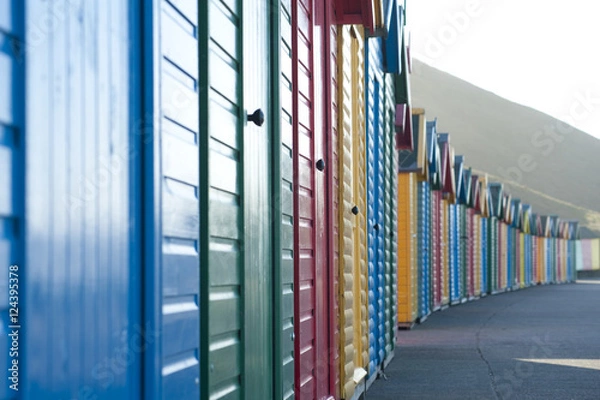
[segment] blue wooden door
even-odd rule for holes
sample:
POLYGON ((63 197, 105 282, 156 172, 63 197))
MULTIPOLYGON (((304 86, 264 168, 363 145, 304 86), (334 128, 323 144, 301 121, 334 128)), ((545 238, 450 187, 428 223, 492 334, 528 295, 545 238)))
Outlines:
MULTIPOLYGON (((30 399, 94 398, 99 399, 129 399, 141 397, 141 358, 149 343, 158 341, 158 326, 145 324, 141 319, 140 214, 139 192, 141 155, 139 145, 142 141, 144 124, 139 113, 140 93, 135 82, 141 74, 129 73, 137 66, 134 55, 138 53, 139 9, 134 1, 62 1, 26 0, 25 4, 26 44, 23 48, 23 63, 15 67, 26 70, 26 132, 15 136, 26 151, 26 221, 25 230, 27 282, 25 296, 27 302, 24 371, 23 396, 30 399)), ((0 19, 15 15, 3 8, 0 12, 0 19)), ((15 2, 14 13, 22 2, 15 2)))
POLYGON ((419 280, 419 316, 422 320, 429 315, 430 311, 431 296, 430 284, 431 274, 430 251, 430 216, 431 208, 430 203, 431 191, 429 186, 429 182, 424 181, 418 183, 418 258, 419 280))
POLYGON ((366 84, 367 179, 368 227, 369 303, 369 375, 374 374, 383 362, 385 355, 385 340, 384 297, 385 274, 384 259, 385 246, 384 233, 384 196, 383 192, 384 174, 384 141, 383 88, 383 79, 381 53, 381 38, 371 38, 366 41, 365 52, 366 84))

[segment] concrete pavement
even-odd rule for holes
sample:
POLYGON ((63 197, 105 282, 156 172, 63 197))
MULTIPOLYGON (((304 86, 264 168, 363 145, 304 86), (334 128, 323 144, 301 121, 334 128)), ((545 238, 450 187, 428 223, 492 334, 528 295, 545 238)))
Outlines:
POLYGON ((425 322, 409 331, 399 331, 395 358, 385 370, 386 379, 377 379, 366 394, 366 399, 544 399, 600 399, 600 279, 589 279, 573 284, 540 286, 488 297, 432 314, 425 322))

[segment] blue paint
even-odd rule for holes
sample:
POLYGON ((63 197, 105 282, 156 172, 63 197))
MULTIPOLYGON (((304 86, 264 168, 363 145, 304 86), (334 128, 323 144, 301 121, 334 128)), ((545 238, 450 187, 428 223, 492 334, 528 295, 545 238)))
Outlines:
POLYGON ((450 299, 451 303, 460 302, 461 290, 460 259, 459 261, 460 253, 459 251, 460 247, 459 240, 460 236, 459 223, 460 213, 458 205, 452 204, 449 208, 449 228, 450 232, 449 237, 450 270, 450 299))
POLYGON ((26 335, 22 344, 26 350, 24 362, 23 397, 33 399, 79 398, 118 399, 141 398, 141 360, 145 343, 141 336, 144 325, 141 314, 140 178, 141 156, 139 145, 141 138, 132 127, 139 122, 140 87, 132 79, 140 73, 132 73, 140 50, 134 35, 138 30, 136 2, 93 2, 89 1, 49 2, 41 0, 26 0, 25 26, 30 46, 25 48, 27 115, 25 136, 27 215, 25 228, 27 287, 23 296, 28 305, 25 317, 26 335), (50 30, 41 29, 41 21, 47 21, 50 16, 54 22, 50 30))
POLYGON ((385 319, 384 315, 385 271, 385 238, 383 237, 385 220, 384 213, 384 195, 383 191, 384 173, 384 126, 383 111, 383 76, 380 38, 371 38, 365 42, 366 95, 367 107, 366 106, 367 184, 368 222, 369 314, 369 375, 375 374, 385 358, 385 319))
POLYGON ((161 339, 149 344, 144 366, 144 388, 147 398, 200 398, 200 392, 200 332, 200 309, 199 231, 199 115, 198 64, 199 60, 197 30, 197 3, 181 4, 164 0, 158 0, 148 7, 144 7, 144 28, 143 37, 145 48, 143 63, 145 73, 143 114, 156 116, 147 132, 149 136, 144 143, 144 202, 146 206, 144 239, 145 271, 145 323, 153 330, 161 332, 161 339))
POLYGON ((419 285, 419 317, 422 318, 430 314, 431 310, 431 288, 431 260, 430 233, 431 191, 429 182, 426 181, 418 183, 418 263, 419 285))
POLYGON ((0 387, 0 398, 5 399, 16 398, 18 393, 8 387, 14 383, 8 379, 13 373, 8 371, 15 359, 18 364, 20 379, 19 390, 23 391, 25 371, 23 362, 24 338, 25 328, 17 329, 20 345, 19 354, 9 355, 12 340, 7 334, 15 332, 13 326, 22 324, 26 327, 23 313, 26 302, 24 297, 25 271, 23 252, 24 214, 24 187, 23 183, 24 171, 23 147, 25 138, 24 133, 24 110, 25 106, 24 95, 23 53, 19 50, 23 47, 24 23, 23 6, 21 1, 13 0, 0 1, 0 265, 3 272, 0 276, 0 346, 3 350, 0 354, 1 378, 3 383, 0 387), (9 289, 18 290, 18 311, 20 315, 15 319, 15 310, 8 310, 15 307, 14 298, 9 300, 9 289), (8 276, 10 271, 18 274, 8 276), (13 264, 18 267, 8 270, 13 264))
POLYGON ((481 270, 481 293, 487 293, 488 283, 488 247, 488 218, 481 218, 480 226, 481 232, 481 249, 480 247, 481 255, 481 262, 480 266, 481 270))
POLYGON ((385 53, 385 61, 384 65, 386 72, 397 74, 402 73, 402 54, 403 50, 402 46, 404 19, 404 12, 402 6, 398 6, 397 0, 389 0, 386 12, 386 27, 387 31, 383 45, 383 50, 385 53))

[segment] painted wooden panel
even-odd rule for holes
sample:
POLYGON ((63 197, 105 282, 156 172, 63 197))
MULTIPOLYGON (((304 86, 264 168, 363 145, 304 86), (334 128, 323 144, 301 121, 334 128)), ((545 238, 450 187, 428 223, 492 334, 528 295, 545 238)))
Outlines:
POLYGON ((384 191, 385 195, 385 221, 384 225, 385 249, 385 290, 384 294, 385 314, 385 355, 384 366, 393 358, 396 342, 397 320, 397 296, 398 292, 397 277, 397 239, 398 229, 397 178, 398 160, 395 148, 395 114, 394 77, 388 73, 385 77, 385 155, 385 163, 384 167, 385 179, 384 191))
POLYGON ((430 255, 430 212, 431 208, 430 203, 431 191, 429 181, 418 182, 418 207, 417 211, 418 217, 417 229, 418 251, 418 256, 419 294, 418 298, 419 306, 419 318, 423 319, 431 313, 430 300, 430 276, 431 272, 430 255))
POLYGON ((274 398, 290 399, 294 397, 294 264, 294 213, 293 190, 294 181, 293 172, 293 90, 292 43, 291 36, 292 32, 291 9, 289 1, 284 0, 279 3, 279 16, 275 14, 273 23, 279 25, 280 35, 278 42, 279 51, 272 50, 272 57, 279 57, 274 60, 274 72, 279 75, 279 85, 273 85, 273 90, 280 93, 273 93, 274 98, 279 97, 279 112, 274 114, 274 124, 279 123, 279 130, 275 130, 273 145, 281 148, 273 152, 273 165, 281 168, 273 167, 274 191, 273 217, 275 233, 273 245, 276 253, 274 259, 275 285, 280 284, 280 306, 275 309, 275 323, 281 327, 280 335, 275 336, 275 350, 280 349, 281 369, 275 368, 274 375, 275 389, 274 398), (277 217, 281 222, 277 225, 277 217))
POLYGON ((481 294, 483 295, 489 293, 489 263, 488 259, 489 255, 489 230, 488 226, 489 222, 489 218, 482 218, 480 227, 481 231, 481 245, 480 249, 481 253, 481 294))
MULTIPOLYGON (((14 307, 15 296, 9 297, 9 293, 20 293, 23 300, 25 273, 23 246, 25 228, 24 211, 25 195, 24 178, 24 156, 26 139, 24 130, 25 92, 25 83, 23 67, 25 58, 23 1, 5 0, 0 3, 0 223, 0 261, 3 271, 0 281, 0 346, 3 350, 0 354, 1 378, 4 383, 0 389, 0 399, 15 399, 19 393, 9 387, 15 383, 10 378, 13 358, 9 356, 9 334, 16 330, 22 338, 22 332, 19 327, 23 321, 23 304, 14 307)), ((20 385, 12 387, 22 390, 24 385, 23 358, 22 351, 20 357, 15 357, 21 372, 20 385)))
POLYGON ((431 276, 432 304, 432 311, 435 311, 441 308, 443 291, 442 246, 442 223, 441 219, 442 197, 442 191, 432 191, 431 208, 431 256, 432 272, 431 276))
POLYGON ((442 241, 441 244, 441 271, 442 299, 442 306, 446 306, 450 304, 450 279, 451 271, 450 258, 449 249, 450 251, 449 242, 449 205, 447 200, 443 199, 440 212, 442 241))
POLYGON ((451 204, 449 208, 450 215, 449 216, 449 235, 450 285, 451 290, 450 295, 451 304, 456 304, 460 302, 461 296, 461 285, 460 262, 460 213, 459 206, 455 204, 451 204))
POLYGON ((419 314, 419 240, 418 236, 419 232, 418 221, 418 175, 414 174, 411 182, 412 186, 411 196, 412 195, 411 203, 413 208, 411 215, 411 236, 413 239, 411 243, 413 256, 412 260, 413 264, 411 268, 414 272, 412 276, 412 284, 411 288, 413 292, 412 294, 414 299, 412 303, 413 312, 416 319, 419 314))
POLYGON ((562 241, 559 237, 558 239, 553 239, 555 246, 554 246, 555 268, 555 280, 554 278, 555 283, 563 283, 563 264, 562 260, 563 256, 562 241))
POLYGON ((339 88, 338 96, 339 166, 339 217, 339 243, 340 257, 339 261, 340 347, 340 397, 345 398, 352 398, 357 385, 366 375, 367 362, 363 357, 365 345, 366 325, 363 318, 366 312, 366 251, 365 218, 364 183, 365 167, 362 156, 364 139, 360 133, 364 128, 364 93, 362 64, 363 34, 359 27, 345 26, 338 28, 337 44, 338 60, 337 76, 339 88))
POLYGON ((338 29, 338 83, 340 88, 338 104, 339 160, 339 236, 340 241, 339 246, 340 255, 339 266, 339 298, 340 310, 339 314, 340 334, 340 393, 342 397, 351 397, 354 392, 355 384, 353 380, 354 372, 354 356, 355 350, 353 338, 354 310, 354 242, 354 226, 356 217, 352 212, 354 205, 353 148, 353 131, 354 115, 352 77, 353 73, 351 59, 352 38, 349 27, 338 29))
POLYGON ((322 398, 335 394, 335 384, 331 385, 329 363, 330 349, 335 349, 334 337, 330 336, 330 321, 335 318, 330 296, 333 267, 333 256, 329 243, 333 240, 331 223, 329 219, 332 205, 327 187, 332 171, 331 159, 328 153, 330 133, 326 121, 330 113, 331 102, 327 102, 331 83, 328 78, 329 58, 324 42, 329 38, 329 28, 326 24, 325 8, 330 2, 318 2, 311 0, 293 0, 291 4, 292 16, 293 133, 294 147, 294 201, 295 205, 294 238, 295 326, 295 398, 300 399, 322 398))
POLYGON ((497 292, 498 288, 498 249, 499 245, 498 234, 498 220, 494 217, 490 217, 488 220, 488 268, 488 293, 492 294, 497 292))
POLYGON ((540 259, 538 237, 531 234, 531 265, 532 273, 531 271, 532 278, 532 282, 535 286, 540 283, 540 274, 539 267, 540 259))
MULTIPOLYGON (((353 75, 352 86, 355 90, 353 94, 356 120, 353 129, 353 142, 355 159, 353 163, 355 184, 354 189, 354 196, 359 212, 357 216, 358 224, 355 223, 355 248, 356 254, 354 259, 355 271, 355 291, 356 295, 355 310, 355 328, 354 332, 357 351, 355 355, 355 367, 367 369, 369 360, 368 331, 368 279, 367 224, 367 185, 366 162, 365 114, 364 39, 365 35, 361 27, 357 26, 352 32, 355 38, 352 42, 351 56, 352 68, 358 72, 353 75)), ((360 375, 361 371, 354 370, 360 375)))
POLYGON ((416 230, 414 216, 417 212, 415 199, 416 195, 416 174, 412 173, 399 173, 398 176, 398 322, 402 324, 414 322, 417 316, 416 312, 418 303, 417 294, 417 284, 416 253, 415 249, 416 243, 416 230))
POLYGON ((527 232, 522 232, 523 237, 522 242, 522 286, 526 287, 530 286, 531 260, 530 234, 526 233, 527 232))
POLYGON ((472 256, 473 258, 473 276, 472 280, 473 282, 473 295, 478 298, 481 294, 482 282, 482 253, 481 255, 482 241, 481 216, 474 212, 473 215, 472 225, 473 233, 472 256))
POLYGON ((324 23, 325 77, 328 87, 324 103, 325 113, 329 115, 326 119, 326 144, 324 152, 329 159, 328 164, 332 166, 327 171, 327 184, 328 190, 327 203, 330 210, 328 214, 328 224, 330 225, 328 241, 329 264, 328 273, 329 278, 328 287, 328 298, 330 306, 329 329, 328 367, 329 371, 329 392, 336 398, 340 398, 340 311, 344 306, 339 302, 341 253, 340 249, 340 210, 345 210, 340 202, 340 141, 344 138, 340 135, 338 120, 340 88, 338 84, 338 27, 335 23, 336 5, 335 1, 327 1, 324 5, 324 23))
POLYGON ((365 70, 366 84, 365 88, 366 102, 365 114, 366 118, 367 172, 367 216, 369 287, 369 376, 377 373, 378 369, 383 362, 385 346, 384 309, 384 206, 383 182, 384 178, 384 149, 383 144, 384 136, 383 117, 384 87, 382 65, 381 38, 368 38, 365 43, 365 70))
POLYGON ((522 232, 518 232, 519 243, 518 260, 519 282, 519 287, 523 288, 527 286, 527 275, 526 270, 527 272, 526 255, 526 239, 525 241, 526 235, 522 232))
POLYGON ((503 292, 506 288, 506 264, 507 266, 506 257, 506 226, 502 220, 496 221, 497 226, 498 258, 497 281, 497 291, 503 292))
MULTIPOLYGON (((293 374, 291 341, 292 337, 292 232, 293 214, 291 190, 291 153, 293 145, 290 127, 291 102, 289 56, 289 8, 276 2, 264 7, 253 1, 237 1, 226 4, 218 0, 199 3, 200 12, 189 12, 190 6, 184 8, 183 2, 174 17, 183 19, 179 24, 199 18, 197 26, 200 60, 206 60, 207 69, 200 69, 199 82, 196 86, 200 93, 200 130, 199 135, 200 169, 200 196, 201 314, 201 398, 251 398, 290 397, 292 389, 290 379, 293 374), (247 114, 260 109, 265 115, 264 123, 248 120, 247 114), (280 24, 282 36, 270 36, 271 28, 280 24), (271 63, 265 63, 268 54, 274 54, 271 63)), ((165 2, 163 8, 175 3, 165 2)), ((168 43, 179 43, 172 38, 168 43)))
POLYGON ((545 262, 545 278, 544 283, 548 283, 552 282, 553 278, 553 260, 554 260, 552 248, 552 238, 544 238, 545 262))
POLYGON ((537 237, 538 251, 538 280, 540 284, 545 283, 546 277, 546 244, 545 237, 537 237))
POLYGON ((467 275, 466 279, 467 285, 466 296, 470 299, 474 298, 475 294, 475 268, 474 245, 476 230, 474 223, 475 210, 472 208, 466 208, 466 234, 467 238, 466 245, 466 267, 467 275))
POLYGON ((579 240, 577 241, 576 242, 576 259, 575 263, 576 267, 576 271, 580 271, 585 270, 584 255, 584 244, 585 240, 579 240))
POLYGON ((509 289, 513 287, 514 281, 514 258, 513 258, 515 247, 514 239, 512 234, 513 228, 507 224, 503 224, 505 225, 506 249, 506 288, 509 289))
POLYGON ((542 236, 541 241, 541 247, 542 261, 540 267, 542 271, 541 278, 541 283, 546 284, 548 281, 550 273, 550 266, 549 247, 548 238, 542 236))
POLYGON ((461 301, 464 301, 467 297, 468 282, 467 265, 467 243, 468 239, 467 232, 467 207, 463 204, 457 204, 456 207, 457 229, 457 252, 458 272, 457 276, 458 282, 458 295, 461 301))
MULTIPOLYGON (((141 398, 141 353, 131 351, 131 339, 142 345, 140 245, 139 173, 142 127, 131 134, 131 126, 140 127, 139 101, 141 92, 129 70, 137 66, 138 51, 130 50, 130 42, 136 43, 139 26, 139 9, 130 2, 72 1, 67 3, 35 0, 7 2, 1 3, 0 54, 0 159, 13 165, 0 165, 2 175, 16 167, 16 179, 24 179, 19 165, 24 150, 26 159, 25 192, 26 223, 22 219, 22 208, 13 205, 15 200, 23 201, 18 187, 12 186, 13 197, 9 203, 0 194, 0 246, 15 245, 17 237, 27 243, 25 258, 16 258, 18 246, 12 249, 15 262, 27 261, 27 286, 21 300, 28 305, 24 325, 28 329, 20 345, 27 351, 21 361, 27 367, 20 391, 32 399, 79 398, 88 397, 122 399, 141 398), (48 22, 53 27, 36 38, 28 37, 19 62, 11 52, 9 35, 21 40, 23 32, 38 32, 48 22), (27 135, 23 135, 23 94, 26 99, 26 119, 27 135), (113 364, 127 355, 127 363, 114 370, 113 364), (28 83, 23 87, 23 68, 28 83), (6 79, 6 72, 11 74, 12 85, 6 79), (26 10, 23 28, 23 6, 26 10)), ((158 325, 144 325, 155 343, 158 325)))

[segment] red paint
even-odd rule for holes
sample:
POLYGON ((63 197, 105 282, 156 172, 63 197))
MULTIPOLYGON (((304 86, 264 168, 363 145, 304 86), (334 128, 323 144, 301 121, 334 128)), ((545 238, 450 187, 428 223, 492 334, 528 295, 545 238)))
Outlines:
POLYGON ((414 147, 413 139, 412 114, 411 107, 407 104, 396 104, 395 127, 396 136, 395 134, 396 149, 401 149, 413 151, 414 147))
POLYGON ((516 232, 515 255, 516 253, 516 280, 517 284, 521 285, 521 269, 525 267, 521 264, 521 256, 520 252, 521 248, 521 243, 520 230, 517 229, 516 232))
POLYGON ((293 157, 294 179, 294 270, 295 392, 296 399, 316 399, 327 398, 335 395, 337 373, 331 368, 337 358, 337 335, 335 330, 337 314, 336 304, 337 282, 335 278, 335 266, 334 221, 336 217, 333 188, 335 165, 333 159, 331 134, 336 120, 331 120, 331 90, 332 84, 330 52, 331 3, 314 0, 293 0, 291 6, 292 15, 293 109, 293 129, 294 151, 293 157), (319 159, 324 161, 324 171, 319 171, 316 166, 319 159))
POLYGON ((338 272, 339 266, 339 250, 338 246, 339 230, 338 205, 339 198, 338 139, 338 112, 337 103, 338 99, 337 84, 337 26, 333 21, 335 14, 335 1, 325 1, 324 19, 325 53, 325 80, 328 86, 325 96, 325 110, 327 131, 326 139, 328 143, 327 154, 331 168, 327 169, 328 207, 331 211, 328 216, 329 222, 328 254, 330 254, 328 274, 329 272, 329 306, 330 314, 328 318, 329 324, 329 347, 328 351, 329 375, 329 394, 339 399, 339 324, 338 320, 339 310, 338 298, 339 288, 338 272))
POLYGON ((475 294, 474 251, 474 231, 473 233, 475 209, 471 208, 466 208, 467 216, 466 215, 467 222, 467 244, 466 248, 467 256, 467 298, 473 298, 475 294))
POLYGON ((369 30, 373 32, 375 25, 375 9, 374 0, 335 0, 337 23, 340 24, 358 24, 362 25, 369 30))

